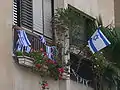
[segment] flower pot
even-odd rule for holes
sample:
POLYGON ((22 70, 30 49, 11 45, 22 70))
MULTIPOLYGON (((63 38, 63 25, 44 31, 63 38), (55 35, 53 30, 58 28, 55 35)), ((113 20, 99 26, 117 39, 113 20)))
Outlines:
POLYGON ((17 56, 18 62, 18 64, 28 67, 33 67, 34 65, 34 59, 30 58, 32 57, 24 56, 17 56))

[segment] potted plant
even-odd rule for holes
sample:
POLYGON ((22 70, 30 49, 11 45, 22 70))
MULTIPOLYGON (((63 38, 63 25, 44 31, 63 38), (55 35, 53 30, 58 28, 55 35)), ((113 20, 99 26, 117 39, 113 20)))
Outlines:
POLYGON ((40 72, 40 75, 43 76, 49 76, 55 79, 56 80, 61 79, 63 78, 64 68, 63 69, 62 64, 55 59, 56 60, 52 60, 48 58, 47 54, 43 49, 42 47, 39 51, 36 51, 32 49, 30 53, 20 52, 22 51, 16 51, 16 56, 19 64, 25 66, 34 68, 35 71, 40 72))
POLYGON ((34 59, 30 57, 30 54, 20 51, 16 51, 17 63, 24 66, 29 67, 33 67, 34 63, 34 59))

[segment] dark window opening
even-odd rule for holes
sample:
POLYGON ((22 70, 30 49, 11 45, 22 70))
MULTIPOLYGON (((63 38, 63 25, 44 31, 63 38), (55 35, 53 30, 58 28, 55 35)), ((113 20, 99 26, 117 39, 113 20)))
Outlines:
POLYGON ((73 69, 76 74, 82 78, 86 80, 89 80, 90 81, 89 85, 92 86, 93 78, 93 73, 92 66, 93 66, 91 61, 87 59, 83 58, 84 59, 80 60, 80 57, 79 57, 74 54, 70 54, 71 66, 70 65, 71 71, 70 70, 71 73, 70 78, 72 79, 70 80, 77 81, 77 78, 74 74, 72 70, 73 69))

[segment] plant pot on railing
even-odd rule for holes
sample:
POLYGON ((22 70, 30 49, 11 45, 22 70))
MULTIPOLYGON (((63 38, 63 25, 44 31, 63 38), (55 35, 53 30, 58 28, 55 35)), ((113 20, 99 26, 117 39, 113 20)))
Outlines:
POLYGON ((63 68, 61 63, 56 60, 53 60, 49 59, 45 51, 42 50, 38 51, 33 50, 33 52, 31 49, 31 52, 27 53, 20 51, 18 53, 18 51, 15 53, 16 59, 17 57, 16 61, 19 65, 32 68, 33 71, 39 72, 40 75, 44 77, 49 76, 55 79, 55 80, 62 79, 63 74, 62 76, 63 72, 64 74, 64 68, 63 68))
POLYGON ((16 63, 18 63, 20 65, 27 67, 34 67, 34 59, 32 58, 28 55, 20 51, 16 51, 15 55, 16 57, 16 63))
POLYGON ((30 58, 32 57, 24 56, 17 56, 18 64, 28 67, 34 67, 34 59, 30 58))

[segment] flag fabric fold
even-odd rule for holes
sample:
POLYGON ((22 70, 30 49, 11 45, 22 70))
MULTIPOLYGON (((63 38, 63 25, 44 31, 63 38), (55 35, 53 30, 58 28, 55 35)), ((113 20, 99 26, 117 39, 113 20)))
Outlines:
POLYGON ((43 35, 40 35, 40 41, 44 44, 46 45, 46 41, 43 35))
POLYGON ((90 49, 92 52, 93 53, 97 52, 111 44, 110 42, 105 36, 99 28, 98 28, 88 41, 88 45, 90 49))
POLYGON ((54 60, 53 56, 52 47, 48 46, 46 46, 46 52, 49 59, 54 60))
POLYGON ((18 36, 17 47, 17 51, 23 51, 24 48, 25 50, 25 52, 29 53, 31 49, 30 45, 31 45, 30 41, 28 39, 26 34, 24 30, 18 30, 18 36))

